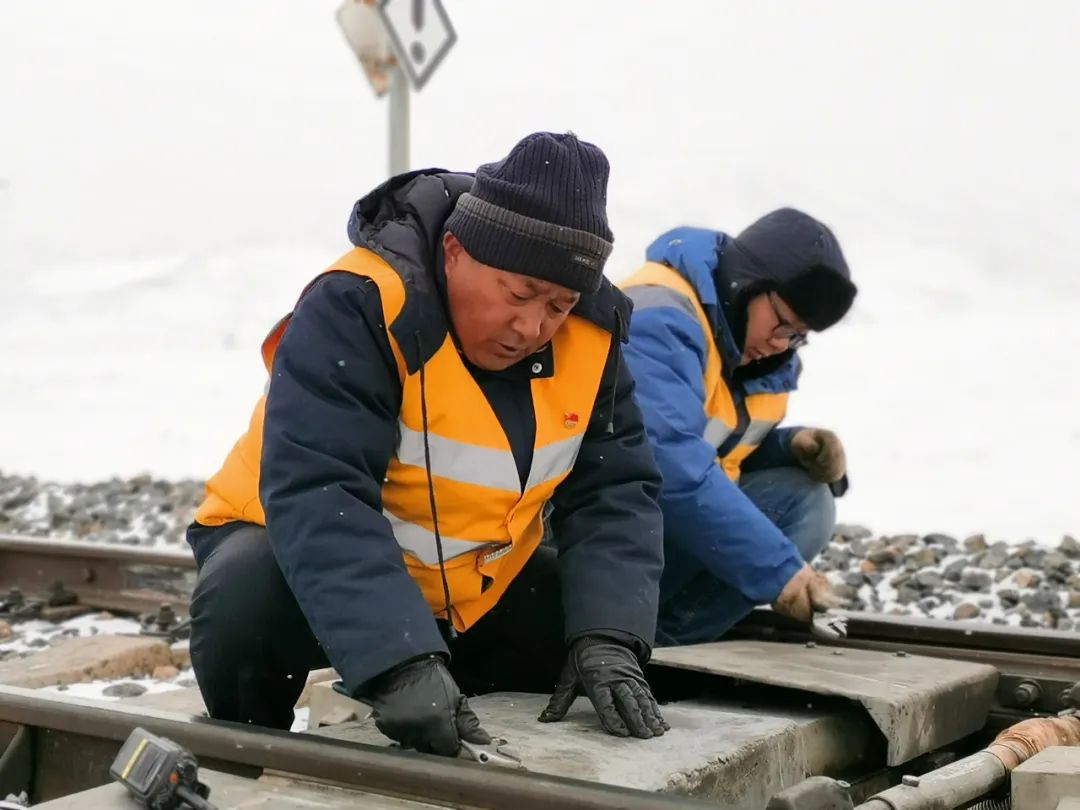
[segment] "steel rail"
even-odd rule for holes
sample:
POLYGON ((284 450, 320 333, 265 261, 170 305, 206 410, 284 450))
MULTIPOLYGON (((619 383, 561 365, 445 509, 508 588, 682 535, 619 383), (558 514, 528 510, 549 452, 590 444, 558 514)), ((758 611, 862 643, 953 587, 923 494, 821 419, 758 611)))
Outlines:
POLYGON ((0 533, 0 554, 20 554, 30 556, 76 558, 87 560, 101 560, 129 564, 159 565, 184 569, 195 569, 195 561, 190 551, 173 551, 168 549, 112 543, 98 543, 64 540, 0 533))
MULTIPOLYGON (((992 624, 865 613, 852 611, 837 611, 847 618, 847 641, 871 641, 918 646, 928 646, 1065 658, 1080 659, 1080 633, 1032 628, 1019 628, 992 624)), ((789 618, 768 610, 756 609, 735 629, 738 634, 747 633, 763 640, 770 635, 809 636, 807 629, 789 618)))
POLYGON ((0 533, 0 601, 15 587, 28 596, 46 593, 57 583, 77 596, 79 604, 89 607, 136 613, 150 612, 166 602, 181 612, 186 611, 195 563, 191 553, 156 548, 36 538, 0 533))
POLYGON ((562 810, 669 810, 715 807, 713 803, 687 796, 652 792, 456 760, 338 740, 182 715, 143 707, 112 705, 14 687, 0 687, 0 722, 106 740, 121 743, 137 725, 172 740, 192 751, 197 757, 304 777, 384 795, 449 804, 458 807, 527 810, 558 808, 562 810))

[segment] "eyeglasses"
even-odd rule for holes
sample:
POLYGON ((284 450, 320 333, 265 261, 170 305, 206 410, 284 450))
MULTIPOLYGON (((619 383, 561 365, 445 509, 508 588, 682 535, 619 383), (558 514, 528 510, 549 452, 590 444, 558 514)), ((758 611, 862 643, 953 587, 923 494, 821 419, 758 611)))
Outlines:
POLYGON ((806 332, 799 330, 796 326, 785 319, 774 301, 773 292, 768 292, 767 297, 778 322, 777 326, 773 329, 772 336, 776 338, 788 341, 788 349, 796 349, 808 344, 808 336, 806 332))

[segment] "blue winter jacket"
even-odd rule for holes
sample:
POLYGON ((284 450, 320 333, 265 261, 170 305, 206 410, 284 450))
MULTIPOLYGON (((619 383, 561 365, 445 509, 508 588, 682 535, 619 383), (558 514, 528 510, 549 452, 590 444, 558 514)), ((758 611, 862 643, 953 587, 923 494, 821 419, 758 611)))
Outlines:
MULTIPOLYGON (((662 605, 702 569, 734 587, 756 604, 771 603, 804 562, 798 550, 728 477, 716 462, 718 449, 704 439, 706 393, 703 377, 708 348, 699 321, 688 311, 674 306, 652 306, 635 310, 624 357, 636 381, 636 395, 664 482, 660 500, 664 518, 665 560, 660 599, 662 605)), ((662 235, 648 248, 646 260, 670 265, 692 284, 714 328, 713 336, 727 369, 736 367, 741 353, 720 304, 717 286, 719 257, 729 237, 718 231, 681 227, 662 235)), ((740 382, 724 377, 737 400, 747 393, 794 391, 800 364, 794 351, 772 359, 767 374, 740 382)), ((796 464, 790 450, 791 437, 799 428, 773 429, 742 465, 743 472, 796 464)))

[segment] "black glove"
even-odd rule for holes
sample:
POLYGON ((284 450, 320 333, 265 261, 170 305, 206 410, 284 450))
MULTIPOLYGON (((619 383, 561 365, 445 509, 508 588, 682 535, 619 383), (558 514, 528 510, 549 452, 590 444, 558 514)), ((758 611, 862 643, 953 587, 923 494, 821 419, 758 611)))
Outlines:
POLYGON ((491 736, 482 729, 478 718, 469 706, 446 667, 441 656, 433 655, 407 662, 377 677, 359 698, 372 706, 374 719, 378 730, 404 747, 451 757, 458 754, 461 740, 483 745, 492 742, 491 736))
POLYGON ((555 722, 563 719, 576 697, 583 693, 590 699, 605 730, 611 734, 623 737, 632 736, 644 739, 662 735, 671 728, 664 720, 635 655, 630 649, 608 638, 584 636, 573 643, 558 684, 547 706, 538 718, 540 722, 555 722))

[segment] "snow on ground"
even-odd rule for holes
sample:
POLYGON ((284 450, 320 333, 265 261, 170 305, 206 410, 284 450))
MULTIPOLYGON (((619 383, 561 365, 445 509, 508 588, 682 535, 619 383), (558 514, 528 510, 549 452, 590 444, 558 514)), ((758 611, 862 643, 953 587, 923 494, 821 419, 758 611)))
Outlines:
MULTIPOLYGON (((44 687, 39 691, 61 693, 72 697, 111 702, 117 702, 126 698, 122 695, 108 694, 109 690, 121 686, 132 689, 132 695, 141 689, 139 696, 173 691, 195 685, 193 669, 187 668, 180 671, 178 675, 168 681, 147 677, 97 680, 54 687, 44 687)), ((310 711, 308 707, 294 709, 294 722, 290 729, 294 732, 307 731, 310 711)))
POLYGON ((302 732, 308 729, 310 713, 309 707, 294 709, 294 722, 290 729, 292 732, 302 732))
POLYGON ((107 689, 123 684, 128 684, 141 689, 140 695, 162 693, 184 688, 184 684, 193 681, 194 676, 192 668, 187 668, 174 678, 169 680, 161 680, 148 677, 135 677, 119 679, 103 679, 60 686, 42 687, 39 691, 62 693, 72 697, 93 699, 111 702, 123 700, 124 696, 106 694, 107 689))
POLYGON ((88 614, 60 622, 54 622, 42 620, 31 620, 14 624, 15 635, 0 643, 0 653, 31 653, 44 648, 52 641, 68 636, 77 637, 96 635, 116 635, 127 634, 136 635, 140 633, 140 624, 132 619, 114 617, 104 618, 96 614, 88 614))
MULTIPOLYGON (((627 11, 617 0, 516 4, 447 2, 460 40, 412 107, 413 164, 468 169, 504 154, 518 137, 536 129, 572 130, 604 147, 613 163, 609 212, 617 237, 608 273, 617 280, 632 271, 655 234, 680 223, 739 229, 775 206, 795 204, 831 223, 844 245, 862 293, 846 324, 812 340, 791 419, 835 427, 847 442, 853 483, 839 516, 884 532, 939 531, 1054 544, 1065 531, 1080 532, 1073 459, 1080 456, 1080 378, 1068 372, 1080 341, 1080 283, 1074 269, 1080 249, 1080 113, 1071 100, 1080 59, 1073 41, 1080 5, 1060 0, 1023 15, 1007 0, 879 4, 785 0, 746 4, 700 0, 627 11)), ((332 18, 338 0, 244 4, 199 0, 164 10, 152 4, 11 1, 0 6, 0 303, 0 349, 5 371, 0 406, 0 469, 66 481, 150 473, 179 479, 211 475, 242 428, 263 383, 257 343, 307 280, 345 250, 344 225, 352 201, 384 178, 386 105, 373 99, 332 18)))
MULTIPOLYGON (((139 635, 140 624, 132 619, 96 614, 88 614, 58 622, 31 620, 5 624, 5 633, 10 631, 11 635, 0 643, 0 658, 21 654, 30 666, 33 660, 33 655, 46 649, 54 642, 70 637, 116 635, 139 635)), ((163 679, 148 676, 113 679, 103 679, 59 686, 43 687, 42 691, 63 693, 75 697, 114 701, 126 697, 170 691, 194 685, 194 672, 188 667, 178 671, 173 677, 163 679), (111 694, 106 690, 121 686, 128 691, 124 694, 111 694)))
MULTIPOLYGON (((137 635, 141 629, 139 623, 132 619, 89 614, 58 622, 30 620, 3 625, 13 634, 0 643, 0 658, 10 655, 23 655, 30 665, 34 654, 45 649, 53 642, 67 637, 107 635, 137 635)), ((72 697, 113 702, 129 698, 172 691, 196 686, 194 671, 190 666, 177 670, 173 677, 161 678, 145 676, 95 680, 56 686, 42 687, 39 691, 65 694, 72 697)), ((306 731, 308 724, 309 709, 305 707, 295 710, 295 719, 291 731, 306 731)), ((187 641, 176 642, 175 647, 186 647, 187 641)))

